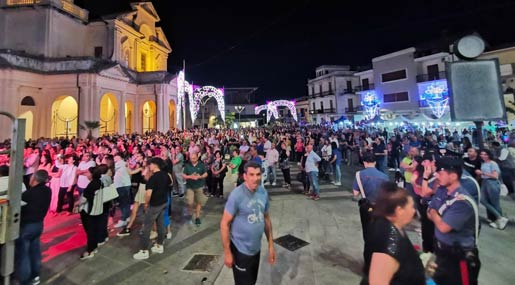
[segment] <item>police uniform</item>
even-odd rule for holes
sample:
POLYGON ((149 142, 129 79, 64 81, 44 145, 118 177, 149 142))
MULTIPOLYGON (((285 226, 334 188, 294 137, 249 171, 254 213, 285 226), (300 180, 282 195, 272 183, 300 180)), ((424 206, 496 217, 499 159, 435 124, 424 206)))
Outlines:
POLYGON ((435 209, 439 214, 444 222, 452 228, 451 232, 445 233, 441 232, 435 226, 435 236, 436 240, 435 251, 437 268, 433 278, 437 284, 444 285, 477 284, 477 279, 480 267, 476 238, 478 224, 477 213, 474 209, 474 201, 464 187, 460 186, 451 194, 447 194, 447 188, 443 187, 438 188, 435 194, 429 204, 429 209, 435 209))

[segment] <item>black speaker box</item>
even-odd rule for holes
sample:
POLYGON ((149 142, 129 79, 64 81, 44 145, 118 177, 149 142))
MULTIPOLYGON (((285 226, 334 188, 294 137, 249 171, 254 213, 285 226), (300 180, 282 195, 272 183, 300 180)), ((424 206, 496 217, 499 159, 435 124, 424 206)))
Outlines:
POLYGON ((506 120, 506 111, 504 103, 503 92, 500 75, 499 63, 497 59, 491 59, 487 60, 461 61, 447 63, 446 67, 447 73, 450 102, 451 119, 454 121, 477 121, 506 120))

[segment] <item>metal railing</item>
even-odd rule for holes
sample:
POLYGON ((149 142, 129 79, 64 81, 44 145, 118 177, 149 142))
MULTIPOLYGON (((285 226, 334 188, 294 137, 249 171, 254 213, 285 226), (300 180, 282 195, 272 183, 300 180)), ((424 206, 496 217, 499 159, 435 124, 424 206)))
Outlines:
POLYGON ((345 108, 345 113, 356 113, 362 111, 363 111, 363 106, 359 105, 361 106, 357 106, 350 108, 345 108))
POLYGON ((362 91, 373 90, 375 87, 373 83, 369 83, 371 84, 365 85, 356 86, 355 89, 357 91, 362 91))
POLYGON ((421 74, 416 76, 416 81, 419 82, 424 82, 442 79, 446 79, 446 73, 445 71, 441 71, 437 73, 423 74, 421 74))
POLYGON ((311 94, 308 96, 312 98, 315 97, 322 97, 336 94, 334 90, 328 90, 330 91, 325 91, 317 93, 311 94))

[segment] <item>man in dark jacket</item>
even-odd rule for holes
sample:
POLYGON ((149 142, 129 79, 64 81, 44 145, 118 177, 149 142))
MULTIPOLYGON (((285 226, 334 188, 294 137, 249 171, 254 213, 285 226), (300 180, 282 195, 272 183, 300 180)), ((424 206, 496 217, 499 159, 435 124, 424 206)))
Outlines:
POLYGON ((41 261, 40 237, 43 231, 43 221, 49 208, 51 197, 51 189, 46 184, 49 178, 48 173, 44 170, 38 170, 31 176, 29 184, 30 188, 22 194, 22 201, 27 203, 21 210, 21 214, 19 238, 16 242, 16 271, 20 284, 35 284, 39 283, 39 276, 41 261))

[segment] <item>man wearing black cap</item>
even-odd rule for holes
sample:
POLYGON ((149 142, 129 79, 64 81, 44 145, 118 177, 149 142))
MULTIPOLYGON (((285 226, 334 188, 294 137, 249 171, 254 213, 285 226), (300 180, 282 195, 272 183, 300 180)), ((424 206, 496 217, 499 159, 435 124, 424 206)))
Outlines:
MULTIPOLYGON (((353 184, 353 190, 354 198, 356 201, 361 193, 363 199, 366 198, 373 205, 375 202, 381 184, 390 180, 388 176, 384 173, 376 168, 376 156, 370 151, 368 151, 363 154, 363 162, 365 167, 366 168, 356 173, 356 178, 353 184)), ((370 213, 368 209, 364 209, 360 204, 360 215, 364 241, 366 238, 366 232, 370 218, 370 213)), ((363 201, 359 203, 363 203, 363 201)))
POLYGON ((477 283, 480 266, 480 261, 478 256, 477 241, 478 228, 477 205, 460 183, 463 162, 459 159, 443 157, 436 161, 436 169, 435 176, 441 187, 438 188, 429 205, 428 216, 435 224, 435 231, 436 245, 435 249, 437 269, 434 275, 435 282, 440 285, 453 285, 468 284, 473 285, 477 283))

